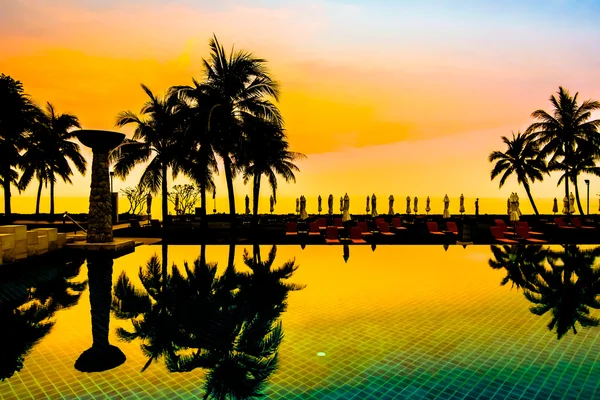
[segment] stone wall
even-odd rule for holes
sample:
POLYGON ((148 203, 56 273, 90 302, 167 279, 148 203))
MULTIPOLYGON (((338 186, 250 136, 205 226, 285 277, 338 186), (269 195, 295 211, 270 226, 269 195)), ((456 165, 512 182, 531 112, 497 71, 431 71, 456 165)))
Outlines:
POLYGON ((87 242, 96 243, 103 243, 113 241, 112 221, 112 209, 110 188, 109 173, 108 154, 94 152, 92 166, 91 188, 89 201, 90 205, 88 219, 87 242))

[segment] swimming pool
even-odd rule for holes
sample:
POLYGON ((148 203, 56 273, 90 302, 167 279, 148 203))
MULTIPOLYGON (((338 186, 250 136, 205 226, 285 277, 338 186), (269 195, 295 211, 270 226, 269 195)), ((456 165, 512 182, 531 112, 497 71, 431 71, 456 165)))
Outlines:
POLYGON ((542 247, 495 248, 493 253, 489 246, 448 247, 432 246, 354 246, 344 249, 340 246, 277 246, 273 255, 271 246, 235 246, 143 246, 113 262, 113 292, 108 341, 122 351, 127 361, 112 369, 91 373, 79 372, 73 365, 93 341, 87 263, 74 259, 67 267, 45 266, 15 274, 1 283, 2 346, 0 398, 205 398, 242 398, 261 392, 269 399, 432 399, 459 398, 502 399, 600 398, 600 328, 580 326, 587 316, 600 317, 594 301, 600 298, 600 275, 595 261, 600 251, 595 246, 553 246, 547 255, 542 247), (168 253, 167 285, 161 270, 163 250, 168 253), (156 264, 151 263, 142 282, 138 272, 156 254, 156 264), (192 263, 202 254, 209 266, 192 263), (185 259, 190 271, 196 271, 192 280, 184 270, 185 259), (276 270, 292 259, 296 270, 288 262, 286 272, 276 270), (266 268, 270 255, 274 257, 272 267, 266 268), (537 305, 539 316, 529 311, 537 305), (181 274, 171 272, 174 263, 181 274), (547 327, 555 315, 556 325, 547 327))

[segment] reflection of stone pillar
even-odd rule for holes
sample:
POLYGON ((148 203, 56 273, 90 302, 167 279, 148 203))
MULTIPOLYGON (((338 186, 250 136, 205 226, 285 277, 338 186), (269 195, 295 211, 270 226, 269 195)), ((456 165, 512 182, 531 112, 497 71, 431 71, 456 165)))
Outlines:
POLYGON ((110 345, 108 337, 109 331, 113 262, 111 254, 96 253, 88 257, 87 261, 92 325, 92 347, 82 353, 75 363, 75 368, 80 371, 85 372, 95 372, 108 370, 122 364, 126 359, 125 355, 115 346, 110 345))
POLYGON ((94 150, 93 157, 91 183, 91 189, 89 201, 90 202, 88 218, 87 243, 104 243, 113 241, 112 222, 112 207, 109 180, 108 153, 95 151, 94 150))

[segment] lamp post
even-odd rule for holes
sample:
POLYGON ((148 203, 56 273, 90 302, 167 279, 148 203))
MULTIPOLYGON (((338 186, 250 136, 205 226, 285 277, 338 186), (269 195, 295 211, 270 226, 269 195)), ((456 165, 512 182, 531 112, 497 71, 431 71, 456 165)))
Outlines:
POLYGON ((585 182, 587 186, 587 215, 589 215, 589 188, 590 180, 588 179, 586 179, 585 182))

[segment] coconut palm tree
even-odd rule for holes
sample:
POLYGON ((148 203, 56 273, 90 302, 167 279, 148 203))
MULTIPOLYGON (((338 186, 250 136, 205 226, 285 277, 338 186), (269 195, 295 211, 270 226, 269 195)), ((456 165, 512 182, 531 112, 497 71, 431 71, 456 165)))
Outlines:
POLYGON ((217 154, 223 161, 228 192, 230 212, 233 226, 235 226, 235 201, 233 185, 233 179, 239 170, 239 166, 236 162, 243 136, 243 121, 246 116, 257 116, 280 126, 284 124, 278 108, 269 99, 278 100, 279 91, 277 83, 272 79, 265 66, 266 60, 257 58, 245 51, 232 51, 228 56, 214 35, 209 44, 211 51, 210 60, 203 60, 205 69, 205 80, 202 84, 202 91, 209 97, 211 105, 209 110, 207 128, 217 133, 214 148, 217 154))
MULTIPOLYGON (((573 96, 563 87, 559 87, 558 96, 553 95, 549 98, 553 108, 551 114, 541 109, 534 111, 531 115, 536 121, 527 128, 526 133, 534 136, 536 145, 540 148, 539 157, 544 159, 550 156, 549 165, 562 160, 565 176, 571 176, 573 167, 578 149, 588 149, 595 155, 600 154, 600 136, 599 131, 600 119, 590 120, 593 111, 600 110, 600 102, 592 100, 586 100, 579 104, 577 99, 578 93, 573 96)), ((565 179, 565 195, 569 197, 569 179, 565 179)))
POLYGON ((272 191, 273 198, 276 202, 277 180, 277 175, 282 176, 286 182, 295 182, 294 172, 300 169, 292 162, 306 155, 299 153, 291 152, 285 134, 280 126, 256 117, 248 117, 244 123, 245 131, 245 139, 242 144, 241 161, 243 168, 243 177, 245 185, 251 178, 253 183, 253 213, 252 226, 256 227, 258 220, 258 206, 262 175, 266 176, 272 191))
POLYGON ((201 198, 201 218, 203 230, 207 227, 206 214, 207 203, 206 196, 207 191, 215 191, 215 185, 213 176, 218 173, 218 166, 215 153, 215 142, 216 138, 215 131, 208 129, 208 117, 213 104, 204 86, 193 78, 193 86, 176 86, 171 89, 172 93, 179 96, 182 100, 182 104, 186 109, 189 120, 182 139, 182 149, 190 154, 181 161, 183 172, 200 186, 201 198))
POLYGON ((142 83, 141 87, 149 98, 142 108, 139 116, 130 111, 125 111, 118 114, 116 125, 120 127, 131 124, 135 125, 135 131, 132 139, 127 139, 114 150, 110 154, 109 160, 115 163, 114 168, 115 174, 121 178, 125 178, 136 165, 148 162, 138 185, 154 193, 161 191, 162 203, 163 226, 168 225, 168 171, 171 167, 173 180, 177 177, 182 168, 179 161, 182 157, 180 138, 186 122, 184 108, 177 96, 170 93, 162 98, 155 96, 149 88, 142 83))
POLYGON ((67 183, 72 183, 70 178, 73 174, 69 160, 81 174, 85 174, 87 162, 80 152, 79 145, 71 141, 75 137, 72 132, 73 128, 80 128, 78 118, 71 114, 58 114, 51 103, 47 103, 45 108, 36 120, 28 139, 27 150, 23 156, 25 166, 20 182, 21 188, 26 188, 34 176, 38 179, 38 189, 36 205, 36 214, 39 213, 39 206, 43 184, 50 184, 50 215, 54 215, 55 210, 54 199, 56 181, 57 176, 67 183))
POLYGON ((7 220, 11 220, 11 184, 21 190, 18 180, 19 173, 17 169, 24 167, 21 151, 26 147, 28 134, 39 114, 39 110, 24 91, 22 83, 6 75, 0 74, 0 155, 0 182, 4 191, 4 213, 7 220))
POLYGON ((544 161, 538 157, 538 148, 535 142, 528 136, 518 132, 516 136, 512 133, 512 140, 502 135, 502 141, 506 144, 507 148, 504 152, 496 151, 492 152, 489 156, 489 162, 496 162, 490 176, 492 180, 502 173, 499 184, 499 188, 503 186, 509 176, 514 173, 516 175, 518 183, 523 185, 534 210, 536 215, 540 215, 538 211, 530 191, 530 181, 543 180, 543 174, 546 170, 546 166, 544 161))
MULTIPOLYGON (((570 174, 570 179, 574 186, 575 190, 575 195, 578 207, 581 215, 585 215, 581 203, 578 188, 578 177, 581 173, 590 174, 596 176, 600 176, 600 168, 596 166, 597 156, 590 152, 578 148, 575 151, 572 163, 569 168, 570 174)), ((566 166, 564 160, 551 162, 548 166, 549 171, 566 171, 566 166)), ((557 186, 561 184, 565 178, 565 173, 563 173, 558 180, 557 186)))
POLYGON ((547 257, 550 269, 540 269, 536 278, 524 291, 525 297, 534 304, 529 310, 533 313, 540 316, 551 311, 552 317, 548 325, 549 330, 556 329, 557 338, 561 339, 571 329, 575 335, 577 331, 576 324, 579 323, 583 327, 591 327, 600 325, 600 319, 590 315, 590 308, 600 309, 600 268, 595 267, 595 261, 600 255, 600 247, 586 250, 581 250, 577 245, 565 245, 563 252, 549 251, 547 257))

